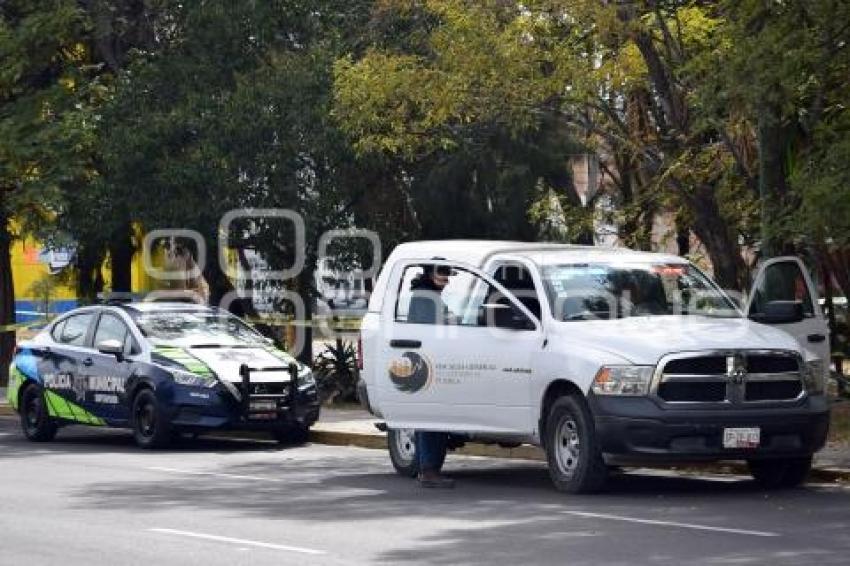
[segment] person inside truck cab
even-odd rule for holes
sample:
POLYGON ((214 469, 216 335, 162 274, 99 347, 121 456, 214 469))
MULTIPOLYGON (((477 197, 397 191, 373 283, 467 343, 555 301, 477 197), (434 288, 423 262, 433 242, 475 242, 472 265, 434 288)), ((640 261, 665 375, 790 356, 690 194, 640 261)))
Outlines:
POLYGON ((425 265, 421 274, 411 282, 411 296, 408 314, 408 322, 422 324, 445 324, 449 312, 447 307, 442 299, 441 294, 449 282, 449 278, 452 274, 450 267, 439 265, 425 265))
MULTIPOLYGON (((411 282, 411 296, 408 313, 407 322, 419 324, 446 324, 449 317, 449 310, 441 296, 442 292, 448 284, 452 271, 450 267, 441 265, 423 265, 423 272, 411 282)), ((423 487, 435 488, 451 488, 455 484, 452 480, 441 475, 442 462, 448 440, 448 433, 416 430, 415 435, 416 455, 419 461, 418 483, 423 487)))

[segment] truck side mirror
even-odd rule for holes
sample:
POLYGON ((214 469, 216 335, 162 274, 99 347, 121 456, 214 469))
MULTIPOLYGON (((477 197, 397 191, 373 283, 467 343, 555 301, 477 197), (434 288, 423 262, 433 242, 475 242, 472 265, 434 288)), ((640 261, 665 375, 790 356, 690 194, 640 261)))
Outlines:
POLYGON ((534 324, 525 314, 510 303, 499 302, 497 303, 486 303, 482 305, 486 325, 498 328, 517 330, 534 330, 534 324))
POLYGON ((804 317, 803 306, 801 302, 797 301, 770 301, 764 305, 763 312, 750 313, 749 318, 754 321, 765 324, 787 324, 796 323, 802 321, 804 317))

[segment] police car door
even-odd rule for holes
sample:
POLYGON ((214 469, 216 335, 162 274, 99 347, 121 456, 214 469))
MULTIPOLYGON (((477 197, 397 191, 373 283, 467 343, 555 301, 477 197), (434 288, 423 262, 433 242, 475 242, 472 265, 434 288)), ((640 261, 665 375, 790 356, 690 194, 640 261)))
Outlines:
POLYGON ((381 368, 377 373, 377 389, 383 414, 390 427, 509 434, 527 434, 533 430, 529 408, 532 354, 535 344, 542 341, 542 331, 526 308, 515 300, 503 287, 475 268, 456 262, 422 260, 402 262, 395 266, 388 298, 383 305, 382 319, 381 368), (423 265, 448 266, 452 274, 442 293, 422 293, 416 282, 423 277, 423 265), (416 320, 421 304, 411 309, 411 302, 431 299, 436 319, 416 320))
POLYGON ((55 342, 50 347, 44 363, 38 367, 46 389, 45 396, 50 414, 55 417, 87 424, 94 424, 94 420, 90 418, 89 412, 84 406, 84 396, 87 368, 86 363, 91 363, 91 349, 90 344, 92 327, 97 315, 97 310, 92 309, 70 315, 57 325, 53 338, 55 342))
POLYGON ((98 416, 116 424, 126 423, 129 419, 129 403, 125 395, 125 387, 133 367, 132 355, 139 349, 126 323, 118 313, 104 310, 97 321, 92 342, 94 349, 90 357, 92 363, 87 366, 87 385, 86 398, 98 416), (121 350, 116 352, 108 347, 114 344, 120 344, 121 350))
POLYGON ((810 276, 802 261, 795 257, 778 257, 765 262, 758 271, 746 309, 748 316, 756 320, 764 314, 767 304, 773 301, 791 301, 801 303, 803 312, 803 321, 775 325, 785 331, 795 337, 802 347, 823 361, 824 371, 828 371, 830 359, 830 349, 828 325, 819 305, 817 292, 810 276))

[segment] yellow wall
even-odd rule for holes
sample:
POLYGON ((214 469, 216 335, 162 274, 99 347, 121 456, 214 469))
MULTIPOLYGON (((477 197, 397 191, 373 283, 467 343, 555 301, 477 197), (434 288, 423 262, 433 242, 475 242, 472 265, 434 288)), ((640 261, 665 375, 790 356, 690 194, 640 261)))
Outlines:
MULTIPOLYGON (((31 239, 17 241, 13 243, 11 255, 12 274, 14 279, 15 294, 17 300, 34 300, 39 299, 32 294, 32 286, 41 279, 48 274, 48 266, 38 260, 38 256, 42 245, 31 239)), ((73 299, 76 297, 75 290, 72 286, 56 285, 50 299, 57 300, 73 299)))
MULTIPOLYGON (((15 288, 16 300, 39 300, 32 292, 32 286, 48 274, 49 270, 47 265, 39 260, 39 253, 42 249, 41 243, 31 238, 23 240, 18 240, 13 243, 11 254, 11 262, 15 288)), ((153 281, 145 273, 141 253, 136 253, 133 258, 131 268, 131 284, 133 293, 142 293, 147 292, 154 288, 153 281)), ((75 283, 73 279, 66 285, 59 284, 57 276, 53 281, 56 285, 51 295, 51 300, 61 300, 76 299, 75 283)), ((109 267, 109 258, 101 269, 106 287, 111 285, 111 271, 109 267)))

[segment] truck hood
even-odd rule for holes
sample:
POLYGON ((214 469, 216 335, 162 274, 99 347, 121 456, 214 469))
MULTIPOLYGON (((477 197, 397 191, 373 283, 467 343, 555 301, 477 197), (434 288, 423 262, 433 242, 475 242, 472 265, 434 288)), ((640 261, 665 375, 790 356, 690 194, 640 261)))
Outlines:
POLYGON ((786 332, 742 318, 717 318, 698 316, 649 316, 608 320, 555 323, 555 333, 563 343, 606 352, 640 365, 655 365, 664 355, 675 352, 708 350, 757 349, 776 349, 801 351, 797 341, 786 332))

